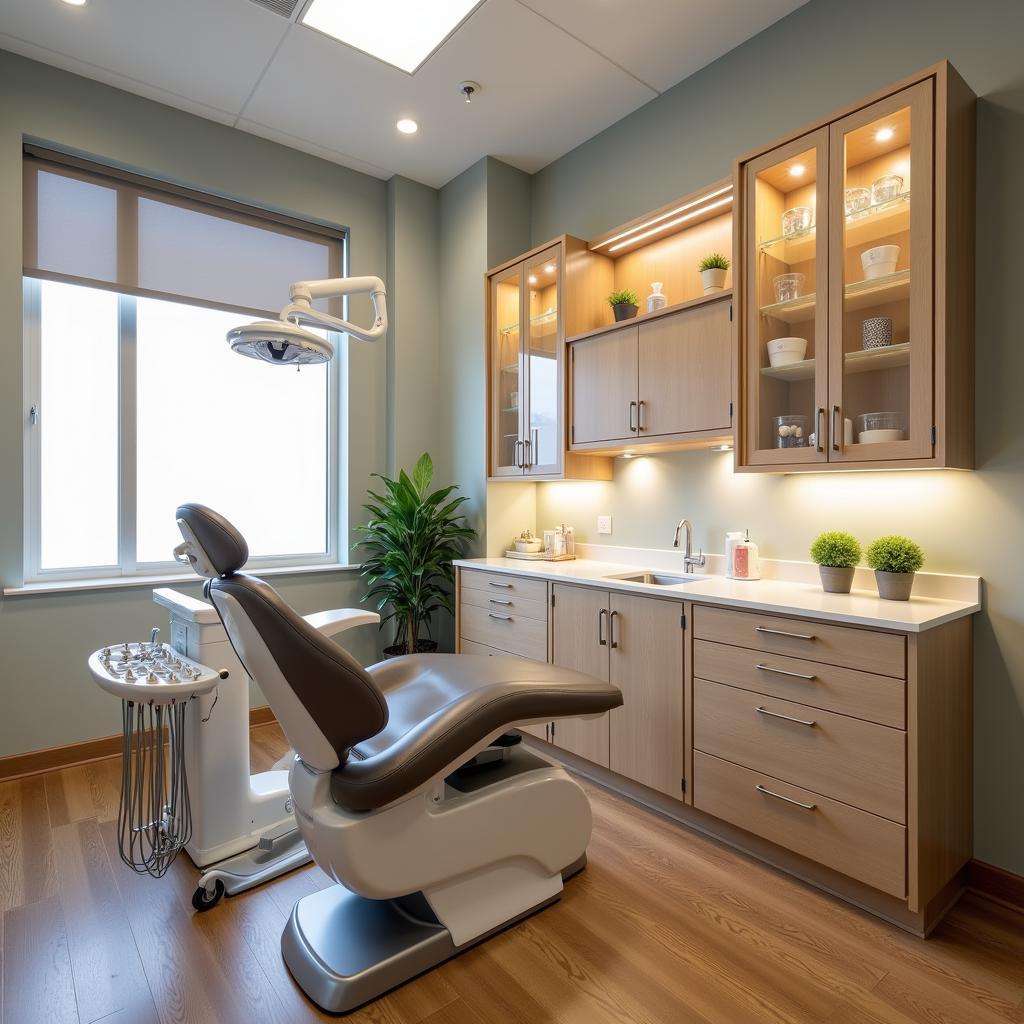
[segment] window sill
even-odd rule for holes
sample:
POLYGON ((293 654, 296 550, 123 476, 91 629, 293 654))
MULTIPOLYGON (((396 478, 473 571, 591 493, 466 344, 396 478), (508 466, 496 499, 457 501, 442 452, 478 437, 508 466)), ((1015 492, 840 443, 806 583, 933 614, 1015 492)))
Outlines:
MULTIPOLYGON (((164 574, 41 581, 27 583, 21 586, 3 588, 3 598, 42 595, 60 593, 123 589, 180 584, 189 584, 202 582, 197 575, 184 573, 168 573, 164 574)), ((333 572, 357 572, 362 567, 357 564, 335 563, 317 563, 297 566, 254 567, 254 572, 261 577, 282 576, 292 576, 333 572)))

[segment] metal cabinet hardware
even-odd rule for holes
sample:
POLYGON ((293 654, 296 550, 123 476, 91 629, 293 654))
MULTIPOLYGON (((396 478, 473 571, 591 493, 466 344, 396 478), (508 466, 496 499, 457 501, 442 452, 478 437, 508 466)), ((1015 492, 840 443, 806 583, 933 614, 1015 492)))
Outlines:
POLYGON ((609 632, 610 644, 610 648, 615 649, 619 646, 618 642, 615 638, 615 623, 619 613, 617 610, 611 612, 610 619, 610 627, 609 632))
POLYGON ((825 409, 821 406, 818 410, 817 420, 816 449, 819 452, 825 452, 824 422, 825 418, 825 409))
POLYGON ((839 436, 837 424, 839 419, 840 409, 840 405, 833 405, 832 409, 831 424, 831 434, 832 450, 836 452, 840 452, 839 436))
POLYGON ((492 581, 488 581, 488 585, 498 588, 507 589, 512 589, 514 584, 501 582, 492 581))
POLYGON ((805 674, 773 667, 768 665, 758 663, 754 667, 760 671, 812 681, 816 679, 816 675, 812 674, 805 674))
POLYGON ((493 599, 489 599, 489 604, 494 604, 506 606, 512 606, 514 601, 503 599, 493 599))
POLYGON ((802 719, 786 715, 771 711, 761 706, 757 706, 755 710, 758 713, 808 727, 812 727, 816 726, 816 721, 802 719))
POLYGON ((533 447, 531 440, 527 439, 522 442, 524 447, 523 466, 524 469, 530 468, 534 463, 533 447))
POLYGON ((608 614, 608 610, 604 608, 599 610, 598 619, 598 644, 603 646, 607 645, 607 641, 604 630, 604 620, 608 614))
POLYGON ((644 400, 640 400, 638 403, 638 413, 637 422, 638 426, 637 428, 639 432, 646 430, 645 417, 644 413, 646 404, 644 400))
POLYGON ((531 441, 529 442, 530 458, 530 465, 537 465, 538 454, 539 450, 539 428, 531 428, 531 441))
POLYGON ((814 635, 797 633, 778 630, 760 626, 754 626, 756 632, 805 640, 813 640, 817 638, 814 635))
POLYGON ((816 810, 816 804, 808 804, 783 795, 770 790, 758 783, 754 788, 759 792, 777 799, 791 804, 806 810, 816 810))
POLYGON ((520 454, 520 447, 523 443, 521 439, 514 442, 513 459, 516 467, 522 469, 523 465, 522 458, 520 454))
POLYGON ((488 614, 490 618, 503 621, 513 621, 511 615, 498 614, 493 612, 489 612, 488 614))
POLYGON ((631 432, 635 432, 639 429, 636 424, 636 419, 635 414, 637 411, 637 407, 638 403, 635 401, 630 401, 629 406, 629 428, 631 432))

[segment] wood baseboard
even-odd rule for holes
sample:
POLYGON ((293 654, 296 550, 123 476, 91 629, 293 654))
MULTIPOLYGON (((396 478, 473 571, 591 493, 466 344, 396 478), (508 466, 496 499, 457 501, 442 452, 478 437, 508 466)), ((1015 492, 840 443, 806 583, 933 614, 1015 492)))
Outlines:
MULTIPOLYGON (((93 761, 119 756, 121 752, 121 736, 117 734, 57 747, 11 755, 0 758, 0 782, 75 766, 93 761)), ((250 728, 267 725, 277 721, 268 704, 250 709, 250 728)))
POLYGON ((967 886, 970 890, 984 897, 1018 912, 1024 913, 1024 877, 978 860, 973 860, 970 865, 970 869, 967 886))

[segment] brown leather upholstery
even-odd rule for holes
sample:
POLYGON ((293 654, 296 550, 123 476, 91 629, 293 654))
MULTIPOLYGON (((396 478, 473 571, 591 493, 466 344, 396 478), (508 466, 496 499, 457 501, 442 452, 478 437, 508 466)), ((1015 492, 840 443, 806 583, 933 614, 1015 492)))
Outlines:
POLYGON ((249 556, 247 544, 243 536, 226 518, 209 507, 196 503, 185 503, 176 509, 176 518, 186 522, 210 561, 221 577, 230 575, 243 567, 249 556))
POLYGON ((337 803, 350 810, 369 810, 391 802, 425 782, 495 731, 510 728, 519 722, 598 714, 622 705, 620 690, 592 676, 511 656, 444 655, 407 655, 369 667, 368 673, 387 699, 389 718, 385 729, 354 747, 347 762, 332 773, 332 794, 337 803))

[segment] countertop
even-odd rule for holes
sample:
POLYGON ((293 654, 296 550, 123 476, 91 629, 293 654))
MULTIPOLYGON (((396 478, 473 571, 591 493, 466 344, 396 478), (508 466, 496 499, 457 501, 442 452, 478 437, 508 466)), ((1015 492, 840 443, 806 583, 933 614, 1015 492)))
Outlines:
POLYGON ((551 562, 490 557, 458 560, 453 564, 468 569, 483 569, 562 582, 597 585, 604 589, 629 592, 671 599, 797 616, 912 633, 921 632, 980 611, 981 603, 933 597, 913 597, 907 602, 882 600, 873 591, 855 590, 849 595, 826 594, 819 585, 776 579, 741 581, 708 574, 697 580, 670 586, 649 585, 609 578, 642 571, 653 567, 585 559, 551 562))

